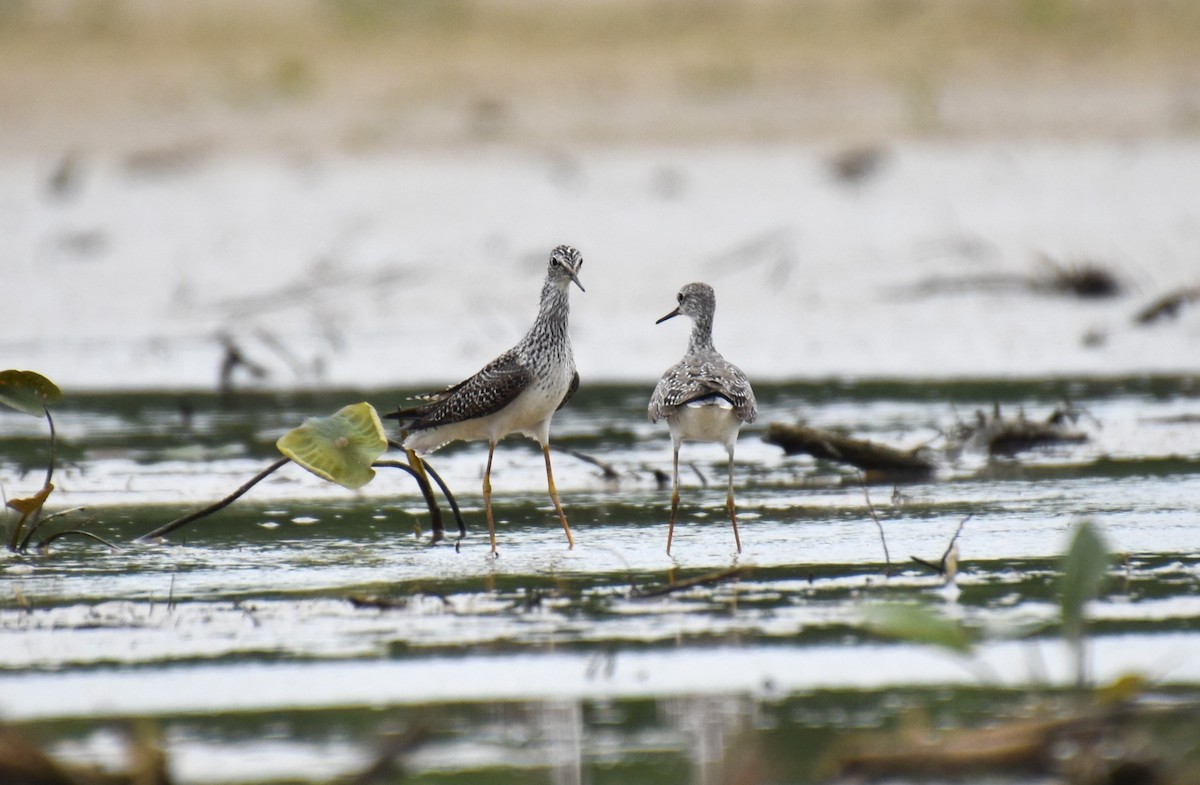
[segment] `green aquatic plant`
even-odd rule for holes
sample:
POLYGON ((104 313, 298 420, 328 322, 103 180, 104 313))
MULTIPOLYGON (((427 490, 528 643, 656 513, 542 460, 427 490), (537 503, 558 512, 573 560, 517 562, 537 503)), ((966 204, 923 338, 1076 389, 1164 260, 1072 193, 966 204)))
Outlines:
MULTIPOLYGON (((9 369, 0 372, 0 403, 18 411, 36 417, 45 417, 49 430, 49 455, 43 487, 31 496, 7 500, 6 506, 20 516, 12 526, 7 539, 8 550, 20 553, 27 552, 33 541, 33 537, 49 521, 66 515, 77 510, 64 510, 43 518, 44 505, 54 490, 53 476, 57 458, 57 433, 49 405, 61 400, 62 392, 54 382, 34 371, 9 369)), ((65 529, 46 537, 37 544, 40 548, 63 536, 76 535, 96 540, 112 547, 110 543, 91 533, 78 529, 65 529)))
POLYGON ((376 476, 372 463, 386 451, 388 445, 379 416, 370 404, 364 402, 344 407, 329 417, 306 419, 304 423, 277 440, 276 446, 285 456, 319 477, 353 490, 368 484, 376 476))
MULTIPOLYGON (((1061 564, 1059 586, 1059 600, 1062 636, 1073 654, 1077 687, 1084 688, 1089 682, 1086 652, 1087 603, 1100 596, 1112 558, 1102 535, 1092 522, 1085 520, 1077 525, 1061 564)), ((917 603, 884 603, 865 606, 860 613, 865 628, 876 634, 913 643, 933 645, 960 653, 970 653, 973 646, 971 634, 960 622, 945 617, 930 606, 917 603)), ((945 567, 968 516, 961 523, 941 563, 945 567)), ((916 559, 920 564, 933 568, 929 563, 916 559)))
POLYGON ((1111 555, 1103 538, 1095 525, 1089 521, 1083 521, 1076 528, 1070 544, 1062 562, 1060 588, 1060 603, 1063 636, 1074 654, 1077 686, 1082 688, 1088 681, 1086 649, 1086 607, 1088 602, 1099 597, 1111 560, 1111 555))
POLYGON ((893 602, 866 606, 861 613, 867 629, 876 634, 909 642, 936 646, 961 654, 972 653, 974 640, 969 630, 959 622, 945 616, 930 606, 922 604, 893 602))
POLYGON ((330 416, 309 418, 277 440, 276 446, 283 455, 233 492, 219 501, 169 522, 137 538, 141 541, 158 539, 184 526, 214 513, 231 504, 268 476, 289 463, 294 463, 321 478, 352 490, 362 487, 374 479, 377 468, 397 468, 407 472, 417 481, 431 515, 432 543, 444 539, 444 528, 439 507, 428 478, 432 477, 448 501, 458 524, 460 537, 465 535, 465 526, 456 501, 442 478, 416 455, 409 452, 408 462, 376 460, 391 446, 400 446, 387 439, 377 412, 368 402, 347 405, 330 416))

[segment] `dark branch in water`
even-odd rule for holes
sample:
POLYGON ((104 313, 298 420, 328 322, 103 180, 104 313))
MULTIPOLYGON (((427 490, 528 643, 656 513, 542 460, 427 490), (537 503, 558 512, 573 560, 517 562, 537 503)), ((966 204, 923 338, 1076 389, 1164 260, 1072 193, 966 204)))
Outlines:
POLYGON ((1088 435, 1070 426, 1087 413, 1069 405, 1056 409, 1043 421, 1028 420, 1022 410, 1015 418, 1005 417, 997 403, 990 414, 977 409, 974 424, 962 423, 950 434, 948 450, 956 450, 968 446, 985 447, 989 455, 1010 456, 1023 451, 1046 445, 1087 441, 1088 435))
POLYGON ((927 568, 941 576, 947 575, 947 563, 955 547, 956 543, 964 528, 966 523, 973 517, 974 513, 970 513, 960 521, 955 533, 948 544, 940 559, 939 563, 935 565, 916 556, 910 556, 912 561, 927 568))
POLYGON ((605 479, 614 482, 620 480, 620 473, 611 465, 594 457, 574 449, 551 444, 551 449, 569 455, 594 466, 600 469, 605 479))
POLYGON ((664 596, 699 586, 720 584, 729 581, 738 579, 750 573, 750 569, 746 567, 736 567, 731 569, 714 573, 709 573, 653 589, 645 590, 634 589, 631 593, 631 598, 640 599, 664 596))
POLYGON ((90 539, 100 543, 115 551, 121 551, 119 547, 105 539, 93 533, 77 529, 71 529, 54 533, 40 541, 37 546, 39 550, 47 548, 54 541, 68 535, 75 535, 90 539))
MULTIPOLYGON (((33 538, 37 531, 56 518, 63 517, 72 513, 82 511, 87 508, 81 507, 75 507, 58 511, 40 519, 29 528, 16 551, 23 553, 27 551, 33 538)), ((38 548, 44 547, 51 539, 47 539, 39 542, 38 548)), ((37 512, 41 513, 41 507, 37 512)))
POLYGON ((367 768, 355 775, 341 781, 341 785, 372 785, 401 782, 407 779, 403 764, 403 759, 425 743, 432 735, 430 729, 422 724, 415 724, 398 733, 387 736, 377 757, 367 768))
POLYGON ((1135 323, 1141 325, 1148 325, 1167 319, 1176 317, 1185 305, 1200 301, 1200 286, 1177 289, 1161 297, 1139 311, 1134 318, 1135 323))
POLYGON ((248 491, 255 485, 286 464, 291 461, 288 457, 278 459, 232 493, 221 500, 204 508, 185 515, 158 528, 140 537, 135 541, 146 541, 162 537, 171 532, 189 523, 212 514, 230 505, 248 491))
POLYGON ((886 473, 889 477, 922 478, 934 473, 935 465, 919 450, 905 451, 866 440, 852 438, 830 430, 811 427, 801 424, 790 424, 771 422, 763 438, 765 442, 782 447, 786 454, 808 454, 814 457, 848 464, 862 470, 886 473))
POLYGON ((871 501, 865 479, 862 473, 858 471, 858 479, 863 491, 868 511, 872 519, 875 523, 879 531, 881 542, 885 556, 885 577, 889 577, 892 573, 890 558, 890 554, 887 546, 884 528, 876 513, 875 509, 871 501))

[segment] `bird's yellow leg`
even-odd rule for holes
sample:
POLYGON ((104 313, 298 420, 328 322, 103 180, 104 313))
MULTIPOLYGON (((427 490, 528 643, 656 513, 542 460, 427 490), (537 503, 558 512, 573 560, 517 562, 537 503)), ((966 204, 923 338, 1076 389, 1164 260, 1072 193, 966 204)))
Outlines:
POLYGON ((552 472, 549 445, 543 445, 543 450, 545 462, 549 493, 559 517, 568 541, 568 545, 569 549, 573 549, 573 538, 563 509, 559 500, 552 472))
POLYGON ((678 466, 679 456, 679 451, 678 446, 675 446, 673 456, 673 474, 671 508, 666 553, 670 555, 674 527, 676 519, 678 506, 680 501, 679 488, 679 470, 678 466))
POLYGON ((740 554, 742 550, 735 511, 734 492, 733 477, 734 479, 733 458, 733 452, 731 449, 729 453, 728 470, 728 483, 727 502, 726 504, 732 525, 737 552, 740 554))
POLYGON ((491 552, 493 556, 497 555, 497 548, 491 501, 491 490, 490 474, 492 466, 495 446, 495 442, 489 441, 489 450, 483 483, 483 490, 486 518, 491 546, 491 552))

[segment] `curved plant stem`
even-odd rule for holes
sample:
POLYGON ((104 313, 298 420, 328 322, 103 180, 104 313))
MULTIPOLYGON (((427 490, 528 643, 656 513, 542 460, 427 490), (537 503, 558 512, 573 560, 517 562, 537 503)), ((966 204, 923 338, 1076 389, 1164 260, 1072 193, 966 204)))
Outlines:
POLYGON ((134 541, 145 541, 161 537, 187 524, 221 510, 246 493, 249 489, 275 471, 291 461, 291 458, 283 457, 274 462, 269 466, 223 499, 211 505, 181 517, 139 537, 134 541))
POLYGON ((46 474, 45 485, 50 485, 52 479, 56 461, 56 431, 53 419, 48 408, 44 408, 45 415, 48 422, 50 434, 50 458, 46 474))
POLYGON ((452 510, 459 528, 459 539, 465 538, 466 532, 465 523, 455 497, 442 477, 433 468, 428 462, 423 460, 413 452, 405 449, 399 441, 388 439, 389 447, 403 451, 409 456, 410 462, 419 462, 421 469, 434 479, 441 490, 452 510))
POLYGON ((892 573, 889 550, 887 544, 883 525, 879 519, 874 507, 871 501, 864 476, 861 471, 857 471, 856 473, 863 492, 868 511, 872 519, 878 528, 881 542, 884 551, 886 568, 885 571, 885 577, 890 577, 892 573))
POLYGON ((426 462, 422 461, 426 471, 433 479, 437 484, 450 505, 458 526, 460 540, 466 536, 466 526, 454 494, 450 490, 445 482, 439 474, 426 462))
POLYGON ((431 515, 431 543, 435 543, 444 539, 444 527, 441 516, 441 512, 427 478, 423 476, 422 472, 409 464, 398 461, 377 461, 371 466, 397 468, 407 472, 416 479, 431 515))
MULTIPOLYGON (((41 519, 33 525, 29 527, 24 537, 16 549, 19 552, 23 553, 27 551, 34 536, 38 529, 55 518, 63 516, 86 509, 85 507, 77 507, 58 511, 41 519)), ((44 544, 44 541, 38 545, 44 544)))
MULTIPOLYGON (((50 488, 56 463, 56 430, 50 411, 47 407, 43 407, 43 411, 48 422, 50 437, 50 454, 43 488, 50 488)), ((40 504, 30 515, 25 528, 27 533, 17 549, 25 552, 34 533, 42 523, 42 516, 43 508, 40 504)), ((13 537, 15 545, 17 537, 13 537)))
POLYGON ((54 533, 39 542, 37 547, 40 549, 44 548, 54 541, 67 535, 76 535, 91 539, 103 544, 113 550, 122 550, 114 544, 99 536, 87 531, 75 529, 71 529, 54 533))

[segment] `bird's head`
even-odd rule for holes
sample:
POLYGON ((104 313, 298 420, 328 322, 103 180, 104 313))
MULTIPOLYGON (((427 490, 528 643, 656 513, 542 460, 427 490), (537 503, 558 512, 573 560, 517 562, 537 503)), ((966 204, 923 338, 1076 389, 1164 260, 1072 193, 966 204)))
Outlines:
POLYGON ((684 315, 696 320, 706 315, 711 315, 715 309, 715 291, 707 284, 698 282, 688 284, 681 288, 677 295, 677 308, 655 322, 658 324, 677 316, 684 315))
POLYGON ((578 275, 583 262, 580 252, 572 246, 564 245, 558 245, 550 254, 548 270, 548 277, 565 286, 572 282, 579 287, 581 291, 585 291, 579 279, 578 275))

